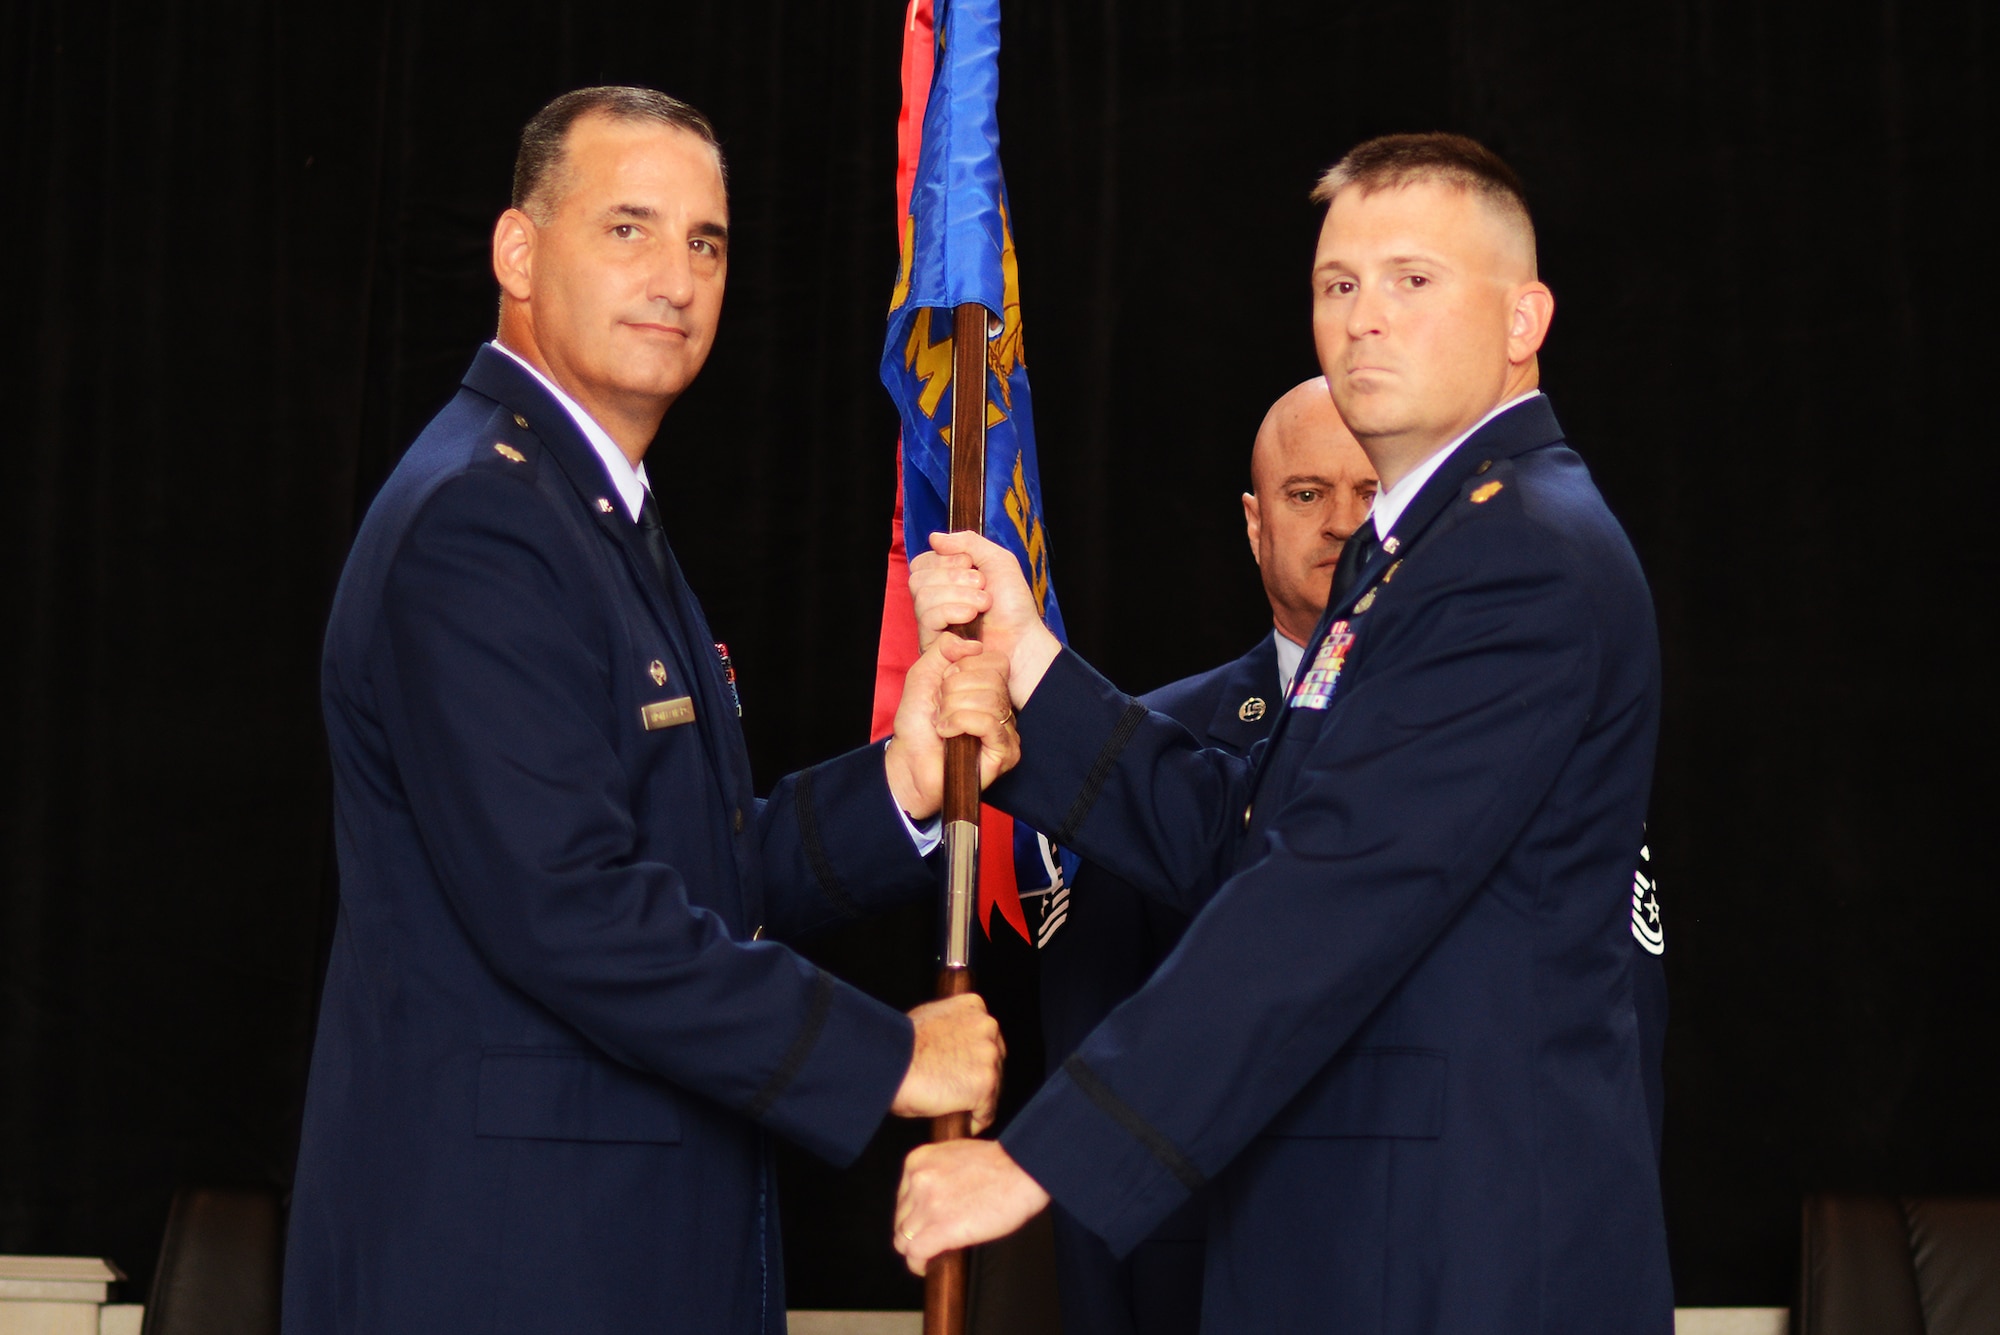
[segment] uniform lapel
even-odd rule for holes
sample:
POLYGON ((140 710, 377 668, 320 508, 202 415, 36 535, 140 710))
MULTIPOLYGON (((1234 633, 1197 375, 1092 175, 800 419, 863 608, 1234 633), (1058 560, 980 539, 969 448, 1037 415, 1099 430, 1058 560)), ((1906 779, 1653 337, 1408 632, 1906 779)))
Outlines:
POLYGON ((747 800, 751 789, 750 767, 735 700, 724 678, 715 639, 699 603, 685 578, 670 539, 668 543, 668 573, 670 602, 674 605, 691 653, 699 662, 691 673, 700 706, 723 725, 709 731, 726 740, 717 761, 724 772, 729 773, 739 801, 747 800))
MULTIPOLYGON (((663 588, 640 528, 631 518, 597 454, 568 413, 538 382, 503 352, 484 345, 463 381, 466 387, 497 402, 524 421, 562 471, 580 507, 603 537, 620 551, 630 577, 666 637, 680 681, 687 683, 696 708, 697 729, 709 757, 711 774, 727 809, 746 813, 754 793, 740 721, 722 678, 714 643, 697 600, 683 578, 669 541, 669 579, 663 588)), ((741 841, 735 841, 739 861, 743 855, 741 841)))
MULTIPOLYGON (((480 349, 462 384, 516 413, 517 422, 532 431, 565 476, 580 506, 600 532, 622 553, 631 578, 678 651, 689 648, 675 632, 678 621, 666 590, 659 583, 640 528, 633 522, 596 452, 564 408, 537 381, 506 354, 489 345, 480 349)), ((677 663, 683 680, 693 679, 697 662, 690 660, 677 663)))
POLYGON ((1235 661, 1223 685, 1203 740, 1245 753, 1272 730, 1286 694, 1279 679, 1276 647, 1269 633, 1251 651, 1235 661))

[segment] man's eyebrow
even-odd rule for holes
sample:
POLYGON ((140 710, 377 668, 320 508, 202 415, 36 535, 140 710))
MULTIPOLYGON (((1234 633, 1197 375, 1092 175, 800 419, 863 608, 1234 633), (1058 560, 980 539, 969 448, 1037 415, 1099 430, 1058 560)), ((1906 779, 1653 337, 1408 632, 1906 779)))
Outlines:
POLYGON ((690 230, 693 235, 726 242, 729 234, 728 229, 725 225, 710 221, 695 223, 690 230))
POLYGON ((648 206, 633 204, 618 204, 607 209, 605 216, 609 218, 624 218, 648 222, 656 220, 659 216, 656 210, 648 206))
POLYGON ((1280 484, 1280 489, 1307 484, 1324 488, 1329 488, 1337 484, 1333 480, 1321 475, 1307 474, 1296 474, 1285 477, 1280 484))

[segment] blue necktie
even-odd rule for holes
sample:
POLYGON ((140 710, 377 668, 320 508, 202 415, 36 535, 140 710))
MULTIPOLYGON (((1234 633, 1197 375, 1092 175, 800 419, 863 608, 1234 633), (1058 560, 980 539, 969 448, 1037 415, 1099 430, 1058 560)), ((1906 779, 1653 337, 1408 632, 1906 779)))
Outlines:
POLYGON ((1380 546, 1372 517, 1364 521, 1344 545, 1333 576, 1329 606, 1338 606, 1344 602, 1359 584, 1380 546))

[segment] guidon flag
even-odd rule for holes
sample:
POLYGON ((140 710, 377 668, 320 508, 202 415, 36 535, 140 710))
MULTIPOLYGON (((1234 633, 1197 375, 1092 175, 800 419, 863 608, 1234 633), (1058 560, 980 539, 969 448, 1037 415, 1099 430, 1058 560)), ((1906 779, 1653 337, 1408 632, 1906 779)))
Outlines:
MULTIPOLYGON (((898 145, 899 272, 892 294, 880 375, 900 413, 899 482, 878 655, 872 736, 889 736, 904 675, 917 656, 917 634, 907 588, 907 553, 928 550, 928 535, 947 528, 953 367, 953 310, 974 301, 988 310, 984 534, 1016 554, 1045 623, 1061 640, 1066 638, 1051 576, 1023 345, 1017 262, 999 156, 998 109, 999 0, 910 0, 905 15, 898 145)), ((1068 888, 1077 860, 996 809, 981 807, 979 920, 989 936, 994 908, 1026 939, 1045 945, 1067 914, 1068 888), (1041 900, 1037 928, 1030 930, 1022 898, 1041 900)))

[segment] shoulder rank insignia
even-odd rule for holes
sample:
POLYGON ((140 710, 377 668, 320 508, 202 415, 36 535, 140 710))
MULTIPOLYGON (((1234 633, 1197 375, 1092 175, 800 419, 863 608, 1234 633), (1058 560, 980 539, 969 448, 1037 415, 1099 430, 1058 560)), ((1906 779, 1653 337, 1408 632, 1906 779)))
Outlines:
POLYGON ((512 446, 501 442, 496 442, 493 447, 495 452, 511 462, 520 463, 525 462, 525 456, 518 450, 512 446))
POLYGON ((1240 720, 1246 722, 1255 722, 1264 717, 1267 707, 1265 700, 1256 696, 1252 696, 1245 699, 1239 707, 1237 713, 1240 720))
POLYGON ((1484 504, 1503 489, 1504 484, 1497 479, 1483 484, 1472 492, 1469 499, 1473 504, 1484 504))

